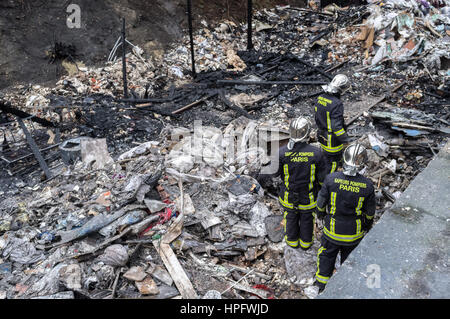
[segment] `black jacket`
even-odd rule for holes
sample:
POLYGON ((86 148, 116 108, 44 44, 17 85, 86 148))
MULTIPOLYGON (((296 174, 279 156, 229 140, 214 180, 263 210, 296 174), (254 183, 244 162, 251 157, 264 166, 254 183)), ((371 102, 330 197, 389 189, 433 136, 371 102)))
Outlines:
POLYGON ((326 176, 318 196, 317 207, 318 211, 324 211, 327 204, 328 206, 328 211, 324 219, 324 236, 332 242, 342 245, 354 245, 363 237, 364 233, 372 224, 376 206, 374 188, 373 183, 367 178, 359 174, 355 176, 350 176, 346 175, 341 172, 336 172, 326 176))
POLYGON ((343 147, 343 143, 347 143, 348 137, 345 130, 344 115, 344 108, 342 103, 338 97, 324 92, 323 94, 319 95, 314 106, 315 114, 315 121, 318 128, 318 139, 321 144, 324 151, 330 154, 335 154, 341 152, 343 147))
POLYGON ((316 199, 319 188, 318 183, 322 183, 326 174, 325 168, 326 164, 322 151, 318 148, 303 142, 294 143, 293 150, 288 150, 287 145, 280 148, 279 153, 279 163, 278 170, 273 176, 280 176, 283 182, 279 193, 279 200, 282 206, 292 209, 296 208, 302 210, 314 209, 316 206, 316 199))

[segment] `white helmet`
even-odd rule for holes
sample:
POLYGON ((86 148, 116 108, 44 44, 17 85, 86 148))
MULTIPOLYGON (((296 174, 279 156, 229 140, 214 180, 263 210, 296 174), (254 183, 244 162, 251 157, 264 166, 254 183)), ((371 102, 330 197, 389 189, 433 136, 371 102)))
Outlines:
POLYGON ((333 78, 331 82, 327 85, 322 86, 323 90, 328 93, 334 93, 332 94, 340 93, 342 94, 350 88, 350 84, 349 80, 347 76, 343 74, 338 74, 333 78))
POLYGON ((345 175, 355 176, 357 172, 361 170, 363 166, 367 161, 368 157, 366 148, 360 144, 350 144, 345 150, 343 156, 343 160, 344 162, 343 167, 343 171, 345 175))
POLYGON ((311 123, 304 117, 299 117, 291 121, 289 130, 290 132, 290 138, 295 142, 299 142, 307 140, 309 137, 311 129, 311 123))
POLYGON ((303 117, 299 117, 291 121, 289 130, 290 132, 290 138, 289 142, 287 146, 290 151, 293 148, 295 143, 300 142, 306 141, 309 139, 310 135, 311 127, 312 127, 310 122, 307 118, 303 117))

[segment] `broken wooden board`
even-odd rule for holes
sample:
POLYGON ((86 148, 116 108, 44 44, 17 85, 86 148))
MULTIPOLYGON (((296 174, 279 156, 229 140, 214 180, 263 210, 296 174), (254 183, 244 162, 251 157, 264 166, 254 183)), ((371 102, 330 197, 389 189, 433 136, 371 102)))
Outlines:
POLYGON ((367 112, 375 105, 382 102, 384 100, 385 96, 377 97, 371 97, 367 96, 364 100, 349 104, 344 105, 345 111, 344 116, 346 120, 345 121, 347 125, 349 125, 365 112, 367 112))
POLYGON ((390 95, 395 92, 403 86, 407 82, 402 82, 397 85, 388 92, 380 97, 370 97, 372 98, 367 97, 364 101, 359 102, 346 106, 345 119, 346 117, 345 124, 348 126, 352 124, 356 120, 366 112, 368 112, 371 108, 384 101, 390 95))
POLYGON ((182 212, 174 221, 170 226, 167 231, 163 236, 161 239, 161 243, 169 244, 174 240, 181 234, 184 222, 184 215, 182 212))
POLYGON ((158 252, 165 266, 172 278, 178 290, 184 299, 197 299, 198 296, 184 270, 177 258, 171 247, 167 244, 159 241, 154 241, 153 244, 158 252))

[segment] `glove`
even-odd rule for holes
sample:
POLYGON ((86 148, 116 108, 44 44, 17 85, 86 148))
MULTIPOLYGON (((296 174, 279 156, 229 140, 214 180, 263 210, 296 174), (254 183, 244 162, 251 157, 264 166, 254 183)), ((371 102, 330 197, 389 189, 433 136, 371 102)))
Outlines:
POLYGON ((318 207, 316 207, 315 212, 316 215, 319 220, 323 220, 326 215, 326 213, 325 209, 322 211, 320 211, 318 207))
POLYGON ((266 174, 257 174, 259 175, 255 178, 257 181, 261 186, 262 187, 267 189, 270 186, 271 180, 270 176, 266 174))
POLYGON ((365 219, 363 223, 362 230, 366 231, 366 232, 370 230, 373 224, 373 220, 369 220, 365 219))

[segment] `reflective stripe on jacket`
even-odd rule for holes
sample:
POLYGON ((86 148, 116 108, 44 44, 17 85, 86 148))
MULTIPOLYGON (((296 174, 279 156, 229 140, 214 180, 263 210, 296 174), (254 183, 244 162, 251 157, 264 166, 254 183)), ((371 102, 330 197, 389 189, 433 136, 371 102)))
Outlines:
POLYGON ((315 114, 315 121, 318 128, 318 139, 322 148, 325 152, 333 154, 341 152, 343 148, 343 143, 345 143, 348 138, 344 127, 344 108, 342 102, 336 97, 330 94, 324 93, 319 95, 314 106, 315 114))
POLYGON ((279 200, 282 206, 292 209, 307 210, 312 209, 316 207, 316 199, 319 188, 318 183, 322 183, 326 174, 325 169, 326 163, 322 151, 318 148, 306 143, 299 142, 295 144, 292 150, 288 150, 287 146, 281 147, 279 151, 279 169, 277 173, 281 178, 283 182, 279 194, 279 200))
POLYGON ((362 175, 350 176, 345 175, 341 172, 335 172, 327 176, 318 195, 319 199, 319 204, 318 209, 322 211, 325 206, 328 206, 328 211, 324 221, 324 235, 332 242, 344 245, 347 244, 353 244, 364 236, 364 225, 372 220, 375 213, 375 196, 373 183, 362 175))

